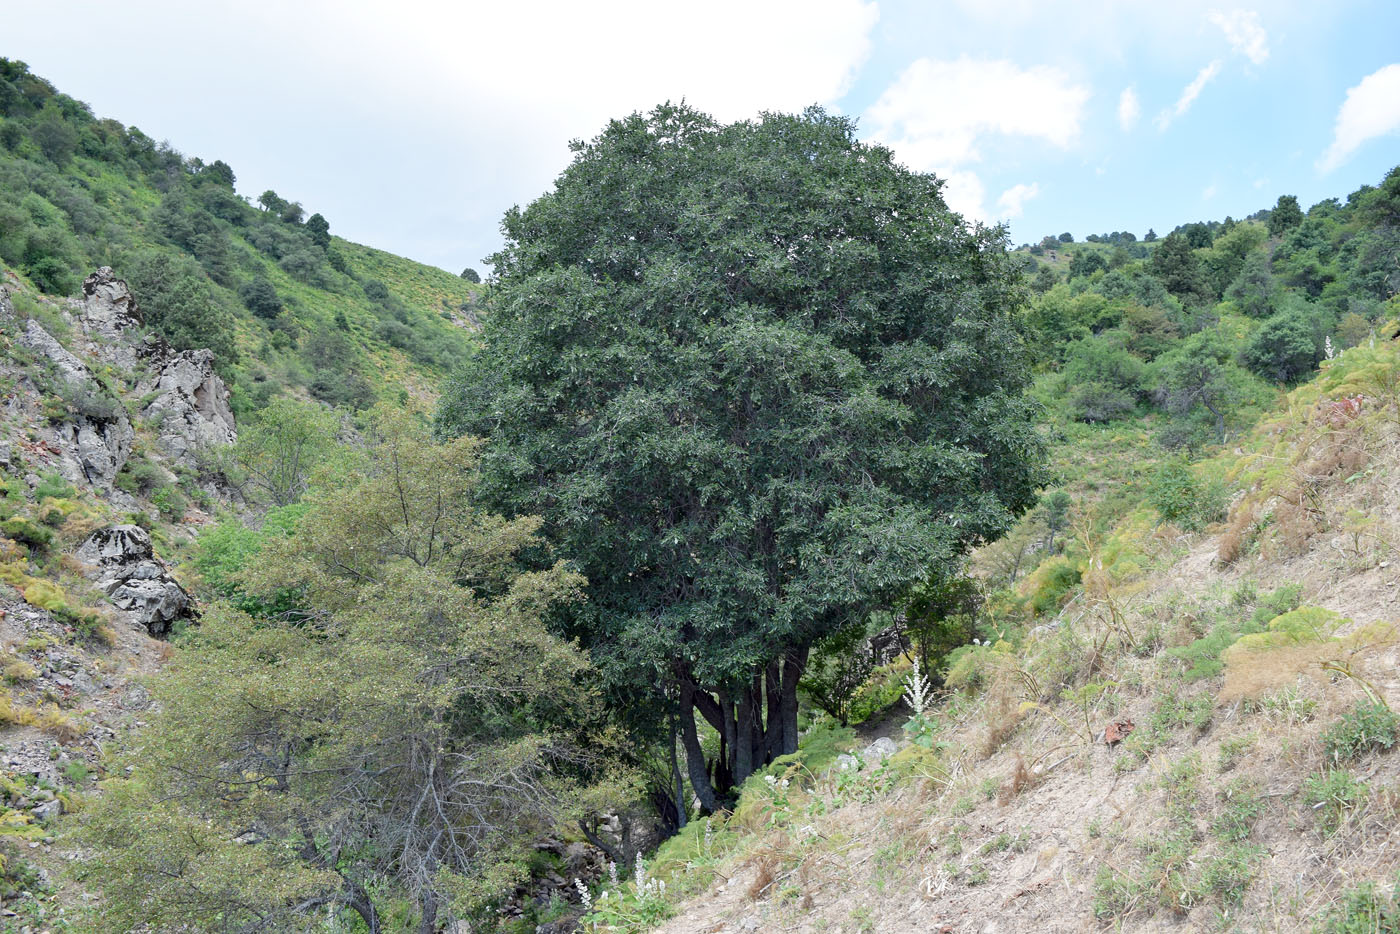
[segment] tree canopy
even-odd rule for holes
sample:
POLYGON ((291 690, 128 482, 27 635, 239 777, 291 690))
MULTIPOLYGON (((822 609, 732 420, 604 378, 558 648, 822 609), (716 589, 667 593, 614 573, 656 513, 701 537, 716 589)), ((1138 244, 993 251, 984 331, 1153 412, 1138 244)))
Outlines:
POLYGON ((1018 313, 1024 294, 1000 230, 967 225, 945 206, 939 179, 898 166, 888 150, 857 142, 851 121, 816 109, 723 126, 684 105, 612 122, 593 142, 574 144, 575 158, 548 195, 505 216, 506 247, 490 259, 497 276, 482 344, 443 399, 441 430, 487 435, 483 487, 495 505, 513 514, 540 513, 550 535, 588 577, 590 598, 562 623, 591 649, 617 698, 654 713, 660 691, 680 700, 692 782, 706 805, 716 801, 694 734, 692 703, 721 733, 720 785, 738 781, 769 757, 796 749, 796 684, 809 646, 917 583, 975 539, 996 536, 1034 497, 1038 457, 1018 313))

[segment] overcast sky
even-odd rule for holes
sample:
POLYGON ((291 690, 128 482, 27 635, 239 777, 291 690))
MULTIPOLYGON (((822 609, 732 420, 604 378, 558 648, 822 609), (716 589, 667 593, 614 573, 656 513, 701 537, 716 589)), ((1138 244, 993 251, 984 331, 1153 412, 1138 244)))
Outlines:
POLYGON ((944 0, 709 0, 705 3, 615 2, 370 3, 362 0, 43 2, 0 0, 0 55, 24 60, 61 90, 191 155, 232 164, 241 193, 254 197, 267 188, 326 216, 336 234, 458 272, 497 248, 501 213, 541 194, 568 161, 568 140, 595 136, 609 118, 680 98, 727 121, 819 103, 858 119, 862 137, 891 145, 903 162, 946 178, 949 204, 971 217, 1008 222, 1014 242, 1034 241, 1048 233, 1162 232, 1187 221, 1246 215, 1292 192, 1306 205, 1377 182, 1400 160, 1400 4, 1393 2, 1146 3, 1123 0, 944 0))

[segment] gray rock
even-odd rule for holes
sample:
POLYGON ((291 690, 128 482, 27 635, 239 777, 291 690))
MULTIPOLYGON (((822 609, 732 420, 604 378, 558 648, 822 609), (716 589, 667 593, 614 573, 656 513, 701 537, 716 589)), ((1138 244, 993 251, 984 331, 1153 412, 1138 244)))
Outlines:
POLYGON ((134 525, 118 525, 94 532, 75 550, 75 556, 84 563, 100 568, 129 565, 152 560, 154 556, 153 545, 149 534, 144 528, 134 525))
POLYGON ((129 456, 134 438, 134 431, 124 409, 113 401, 102 399, 103 392, 84 363, 66 349, 35 320, 29 319, 19 342, 45 359, 76 394, 102 402, 101 406, 75 412, 70 420, 55 428, 54 439, 60 448, 62 459, 61 472, 69 482, 86 482, 103 489, 108 489, 129 456))
POLYGON ((100 489, 110 489, 117 475, 130 455, 135 435, 132 425, 123 410, 112 419, 98 419, 77 415, 69 422, 59 425, 55 430, 55 439, 62 450, 64 461, 62 472, 70 482, 86 482, 100 489))
POLYGON ((867 746, 862 755, 867 762, 877 762, 895 754, 898 750, 898 745, 893 739, 886 737, 880 737, 867 746))
POLYGON ((114 605, 135 615, 137 621, 153 635, 167 634, 175 620, 193 616, 192 603, 189 596, 155 555, 149 534, 137 525, 118 525, 94 532, 75 552, 77 559, 94 568, 93 576, 114 605))
POLYGON ((26 321, 24 333, 17 339, 20 344, 38 354, 54 366, 61 378, 74 385, 81 385, 91 379, 91 374, 85 364, 66 349, 34 319, 26 321))
POLYGON ((860 760, 853 755, 845 754, 837 756, 835 766, 838 771, 857 771, 861 768, 860 760))
POLYGON ((142 325, 145 321, 124 279, 117 278, 110 266, 99 267, 83 281, 83 294, 82 319, 84 327, 91 333, 97 333, 110 338, 122 337, 130 328, 142 325))
POLYGON ((188 467, 196 466, 196 455, 200 450, 233 444, 237 439, 234 417, 229 404, 229 393, 221 378, 213 371, 214 354, 207 350, 173 352, 163 341, 147 346, 155 378, 141 391, 156 395, 146 406, 143 414, 158 424, 157 446, 176 462, 188 467))
POLYGON ((32 812, 35 818, 42 821, 57 817, 63 813, 63 806, 62 801, 58 799, 54 799, 42 803, 33 808, 32 812))

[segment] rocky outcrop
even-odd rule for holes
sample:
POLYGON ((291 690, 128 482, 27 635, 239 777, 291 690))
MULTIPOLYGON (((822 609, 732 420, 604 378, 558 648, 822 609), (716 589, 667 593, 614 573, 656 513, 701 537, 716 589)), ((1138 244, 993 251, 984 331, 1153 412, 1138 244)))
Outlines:
POLYGON ((112 418, 94 418, 79 414, 54 428, 54 436, 62 452, 60 471, 71 483, 85 481, 100 490, 110 491, 117 475, 130 455, 135 435, 130 421, 123 412, 112 418))
POLYGON ((229 391, 214 369, 214 355, 210 350, 174 351, 162 341, 148 345, 149 364, 156 375, 144 391, 155 396, 145 407, 143 414, 158 426, 157 446, 175 462, 187 467, 196 467, 196 454, 202 450, 232 444, 237 438, 234 417, 229 404, 229 391))
POLYGON ((60 472, 72 483, 86 482, 102 490, 110 490, 117 474, 130 456, 135 432, 123 406, 105 394, 86 365, 66 349, 35 320, 29 319, 18 342, 39 355, 52 369, 54 378, 64 385, 72 416, 53 427, 53 440, 60 452, 60 472))
POLYGON ((91 374, 86 365, 70 352, 35 320, 31 318, 25 322, 25 328, 18 341, 21 345, 34 352, 44 361, 53 367, 56 375, 65 382, 74 386, 80 386, 91 381, 91 374))
POLYGON ((157 636, 167 634, 176 620, 193 616, 192 602, 188 594, 171 575, 167 567, 155 556, 150 536, 143 528, 133 525, 117 525, 93 533, 75 552, 76 558, 93 568, 93 577, 112 602, 120 609, 132 612, 151 634, 157 636))
POLYGON ((135 369, 140 361, 137 346, 138 328, 144 321, 137 303, 124 280, 116 277, 111 267, 104 266, 92 273, 83 281, 83 299, 76 307, 78 318, 92 345, 93 353, 127 370, 135 369))

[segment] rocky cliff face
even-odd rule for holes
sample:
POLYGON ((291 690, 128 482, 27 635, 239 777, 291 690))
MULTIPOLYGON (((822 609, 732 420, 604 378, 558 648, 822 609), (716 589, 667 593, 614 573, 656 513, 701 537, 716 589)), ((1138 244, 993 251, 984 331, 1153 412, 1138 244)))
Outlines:
POLYGON ((18 391, 6 402, 7 414, 17 426, 24 421, 48 423, 35 426, 39 441, 56 456, 55 466, 67 481, 111 492, 117 476, 131 456, 136 435, 131 413, 133 409, 152 434, 153 447, 176 467, 195 469, 200 454, 236 442, 236 429, 226 386, 214 370, 214 355, 208 350, 176 351, 160 337, 143 334, 141 313, 125 282, 104 266, 84 280, 84 296, 53 312, 67 330, 67 346, 36 319, 18 320, 9 297, 0 288, 0 325, 17 331, 15 343, 33 357, 32 365, 17 372, 18 391), (116 378, 98 378, 95 369, 116 378), (131 388, 126 394, 114 382, 131 388))
POLYGON ((204 459, 237 440, 227 389, 208 350, 177 351, 145 329, 140 307, 123 280, 104 267, 86 278, 82 296, 56 303, 0 282, 0 667, 5 671, 7 707, 0 726, 0 819, 40 847, 47 838, 46 821, 61 812, 64 786, 85 783, 100 765, 102 745, 122 730, 136 727, 148 702, 134 678, 153 671, 168 649, 160 641, 178 622, 195 617, 195 603, 157 551, 203 521, 201 510, 184 506, 192 497, 210 509, 212 484, 200 474, 204 459))

